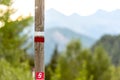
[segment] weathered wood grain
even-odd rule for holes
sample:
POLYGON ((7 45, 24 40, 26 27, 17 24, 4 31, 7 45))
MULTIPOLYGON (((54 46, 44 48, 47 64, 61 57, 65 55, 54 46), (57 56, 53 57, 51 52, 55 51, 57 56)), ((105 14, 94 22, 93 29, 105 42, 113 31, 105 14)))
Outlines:
POLYGON ((35 44, 35 68, 36 72, 44 72, 44 43, 40 43, 38 42, 36 43, 35 44))
MULTIPOLYGON (((35 0, 35 31, 44 31, 44 0, 35 0)), ((44 72, 44 43, 39 42, 35 42, 34 46, 35 48, 35 72, 44 72)))
POLYGON ((35 0, 35 27, 36 25, 35 30, 36 31, 44 31, 44 0, 35 0))

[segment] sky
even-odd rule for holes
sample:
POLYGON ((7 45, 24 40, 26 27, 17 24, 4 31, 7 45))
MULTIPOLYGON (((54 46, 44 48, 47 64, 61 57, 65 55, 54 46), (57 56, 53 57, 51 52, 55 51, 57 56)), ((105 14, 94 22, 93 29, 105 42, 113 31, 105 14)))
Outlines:
MULTIPOLYGON (((105 11, 110 12, 115 11, 119 9, 120 9, 120 0, 45 0, 45 9, 46 11, 52 8, 53 8, 58 11, 68 16, 73 14, 76 13, 82 16, 88 16, 94 14, 99 10, 100 12, 102 9, 103 13, 104 11, 107 12, 105 11)), ((82 33, 97 39, 104 34, 108 33, 111 34, 117 34, 119 33, 120 35, 119 23, 114 22, 117 20, 119 21, 119 19, 115 18, 115 20, 111 19, 113 20, 111 21, 107 19, 106 19, 102 21, 104 23, 97 22, 99 23, 95 23, 100 20, 98 20, 93 23, 95 25, 87 25, 87 23, 86 23, 81 26, 75 26, 74 29, 72 27, 72 31, 73 30, 79 33, 81 32, 82 33), (114 26, 113 25, 112 27, 113 23, 115 23, 114 26)))
MULTIPOLYGON (((70 15, 74 13, 77 13, 81 15, 82 16, 87 16, 93 14, 98 10, 100 9, 103 10, 110 12, 116 10, 116 9, 120 9, 120 0, 45 0, 45 11, 49 10, 49 9, 53 8, 58 11, 66 15, 70 15)), ((15 2, 14 7, 18 9, 18 14, 22 14, 27 15, 28 13, 32 13, 30 14, 34 15, 34 1, 36 0, 14 0, 15 2)))
POLYGON ((74 13, 77 13, 81 15, 82 16, 86 16, 90 15, 94 13, 98 10, 100 9, 103 10, 110 12, 117 9, 120 9, 120 0, 45 0, 45 6, 46 10, 47 10, 51 8, 57 9, 56 10, 61 12, 66 15, 70 15, 74 13))
MULTIPOLYGON (((118 9, 120 9, 120 0, 45 0, 45 11, 49 10, 49 9, 53 8, 58 11, 68 16, 74 13, 76 13, 82 16, 88 16, 93 14, 97 12, 95 11, 102 10, 110 12, 114 11, 118 9)), ((34 6, 35 0, 15 0, 15 2, 13 6, 14 8, 18 9, 18 11, 16 15, 16 16, 14 16, 12 17, 16 17, 18 15, 22 14, 24 15, 28 15, 30 12, 34 17, 34 6)), ((114 33, 117 31, 119 34, 120 32, 120 30, 117 26, 117 28, 112 27, 111 30, 114 28, 115 29, 116 29, 114 33)), ((111 28, 106 28, 106 32, 109 29, 111 28)), ((89 29, 92 30, 90 25, 89 29)), ((88 30, 87 34, 89 32, 88 30)), ((111 31, 112 33, 114 32, 112 31, 111 31)), ((117 23, 116 25, 118 25, 117 23)))

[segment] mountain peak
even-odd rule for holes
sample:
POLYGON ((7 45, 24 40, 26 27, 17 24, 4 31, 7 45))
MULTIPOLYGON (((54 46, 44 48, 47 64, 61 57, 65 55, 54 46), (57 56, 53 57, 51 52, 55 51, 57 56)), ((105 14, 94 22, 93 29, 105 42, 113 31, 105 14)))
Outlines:
POLYGON ((95 14, 92 15, 103 15, 106 14, 104 15, 108 14, 108 12, 104 10, 98 9, 100 10, 97 10, 95 14))
POLYGON ((64 14, 60 12, 53 8, 51 8, 44 13, 52 15, 58 15, 56 16, 60 15, 58 16, 62 15, 60 16, 66 16, 64 14))
POLYGON ((75 16, 73 17, 77 16, 81 16, 79 14, 75 13, 74 13, 69 16, 75 16))
MULTIPOLYGON (((120 14, 120 9, 118 9, 111 11, 107 11, 99 9, 98 12, 97 10, 95 14, 99 15, 103 14, 101 15, 112 14, 120 14)), ((93 13, 93 15, 94 15, 94 14, 93 13)))
POLYGON ((47 10, 47 12, 52 11, 58 12, 53 8, 51 8, 47 10))
POLYGON ((48 13, 61 13, 56 10, 52 8, 49 9, 45 12, 48 13))

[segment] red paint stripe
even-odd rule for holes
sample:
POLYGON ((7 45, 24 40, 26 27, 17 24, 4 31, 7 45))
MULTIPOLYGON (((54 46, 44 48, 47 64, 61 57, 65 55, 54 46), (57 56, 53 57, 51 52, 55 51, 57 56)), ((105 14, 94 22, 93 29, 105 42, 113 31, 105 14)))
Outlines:
POLYGON ((35 36, 34 41, 35 42, 44 42, 44 37, 42 36, 35 36))

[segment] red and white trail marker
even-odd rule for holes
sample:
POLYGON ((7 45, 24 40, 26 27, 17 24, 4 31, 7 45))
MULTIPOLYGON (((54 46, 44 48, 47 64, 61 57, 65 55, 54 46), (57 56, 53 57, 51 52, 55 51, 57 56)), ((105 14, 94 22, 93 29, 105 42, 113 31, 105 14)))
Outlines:
POLYGON ((40 42, 44 43, 44 32, 35 32, 34 42, 40 42))

